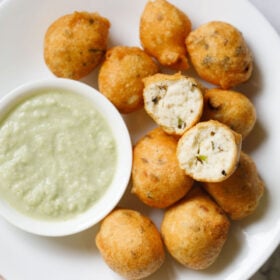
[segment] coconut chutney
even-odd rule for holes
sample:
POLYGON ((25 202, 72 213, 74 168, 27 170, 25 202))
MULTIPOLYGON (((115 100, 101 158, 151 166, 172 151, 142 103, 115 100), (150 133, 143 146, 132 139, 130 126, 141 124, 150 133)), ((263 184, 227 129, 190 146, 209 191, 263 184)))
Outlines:
POLYGON ((116 144, 109 126, 104 118, 87 98, 73 93, 52 90, 38 93, 22 101, 11 109, 0 122, 0 196, 16 209, 26 215, 41 219, 66 219, 85 211, 99 199, 106 190, 112 180, 116 165, 116 144))

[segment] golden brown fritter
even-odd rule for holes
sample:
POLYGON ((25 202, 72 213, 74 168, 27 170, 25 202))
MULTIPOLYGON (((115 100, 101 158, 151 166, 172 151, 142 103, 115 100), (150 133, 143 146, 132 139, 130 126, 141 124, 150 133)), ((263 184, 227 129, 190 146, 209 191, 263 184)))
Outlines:
POLYGON ((241 152, 240 156, 240 160, 237 168, 235 172, 229 178, 222 182, 216 183, 205 183, 204 186, 206 190, 229 216, 232 220, 239 220, 246 217, 255 211, 264 192, 264 182, 260 178, 258 174, 256 166, 254 162, 251 157, 243 152, 241 152))
POLYGON ((137 142, 134 148, 133 153, 132 182, 133 186, 132 193, 136 194, 142 202, 152 207, 163 208, 167 207, 174 203, 185 195, 189 191, 194 181, 186 175, 184 171, 180 169, 176 155, 177 140, 173 137, 167 134, 160 128, 155 128, 137 142))
POLYGON ((110 268, 124 277, 128 279, 141 279, 148 276, 156 271, 163 263, 165 258, 165 254, 161 237, 159 232, 151 220, 147 217, 134 210, 124 209, 113 210, 102 222, 100 229, 96 237, 96 244, 103 258, 110 268))
POLYGON ((186 40, 187 49, 192 63, 199 76, 209 82, 219 86, 224 89, 228 89, 236 85, 248 80, 251 76, 253 68, 252 55, 240 31, 230 24, 225 22, 217 21, 213 21, 202 25, 189 34, 186 40))
POLYGON ((209 89, 205 91, 204 100, 204 106, 202 120, 209 120, 211 119, 219 121, 229 126, 233 130, 242 135, 243 139, 250 133, 254 126, 256 121, 256 111, 254 106, 250 100, 243 94, 235 91, 218 89, 209 89))
POLYGON ((184 199, 167 209, 164 215, 161 227, 161 231, 164 242, 170 254, 180 263, 189 268, 197 270, 205 269, 214 263, 221 251, 226 240, 227 240, 230 223, 228 219, 220 207, 204 192, 200 188, 194 187, 184 199))
POLYGON ((156 58, 163 65, 172 67, 178 70, 184 70, 189 68, 188 61, 186 55, 185 39, 191 30, 191 22, 187 15, 166 0, 155 0, 153 1, 149 0, 147 3, 141 16, 140 23, 140 37, 141 43, 145 51, 156 58))
POLYGON ((102 17, 97 13, 79 12, 73 12, 75 13, 65 15, 59 18, 52 23, 45 34, 44 47, 44 55, 45 61, 50 70, 57 76, 60 77, 75 79, 79 79, 90 73, 101 61, 107 49, 107 40, 110 26, 110 22, 106 18, 102 17))
POLYGON ((141 49, 137 47, 120 46, 116 46, 107 51, 106 55, 106 59, 102 65, 99 73, 98 80, 99 89, 118 109, 122 113, 130 113, 143 107, 143 91, 144 85, 142 79, 150 75, 152 75, 158 72, 158 67, 152 58, 141 49))

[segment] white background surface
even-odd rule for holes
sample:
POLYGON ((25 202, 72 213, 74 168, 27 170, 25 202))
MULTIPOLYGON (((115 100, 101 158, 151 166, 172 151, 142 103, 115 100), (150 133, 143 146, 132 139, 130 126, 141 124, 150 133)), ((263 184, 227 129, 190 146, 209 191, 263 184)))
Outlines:
POLYGON ((278 33, 279 35, 280 33, 280 13, 279 15, 280 7, 280 1, 278 0, 250 0, 250 2, 254 4, 262 13, 277 31, 278 33))
MULTIPOLYGON (((280 17, 279 13, 280 9, 280 1, 278 0, 250 0, 263 14, 280 35, 280 17)), ((273 271, 273 272, 274 273, 269 276, 268 277, 268 273, 264 273, 260 271, 253 276, 252 279, 257 280, 271 279, 273 280, 280 279, 279 269, 278 265, 280 260, 279 257, 280 253, 279 255, 280 248, 278 248, 278 249, 272 257, 268 261, 266 265, 265 264, 266 269, 273 271), (269 264, 273 264, 270 267, 269 264)), ((255 30, 256 34, 259 30, 255 30)), ((17 266, 15 262, 15 270, 17 266)), ((3 0, 1 0, 0 0, 0 4, 2 2, 3 0)), ((250 20, 250 18, 248 18, 248 23, 250 20)), ((8 1, 10 0, 5 0, 4 1, 8 1)), ((46 273, 48 272, 44 272, 42 273, 46 273)))

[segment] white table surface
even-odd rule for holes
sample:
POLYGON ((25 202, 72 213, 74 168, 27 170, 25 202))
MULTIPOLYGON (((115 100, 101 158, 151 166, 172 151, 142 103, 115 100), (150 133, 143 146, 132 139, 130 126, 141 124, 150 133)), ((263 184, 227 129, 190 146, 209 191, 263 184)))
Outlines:
MULTIPOLYGON (((280 0, 249 0, 252 4, 256 6, 259 11, 263 14, 273 27, 278 33, 280 36, 280 0)), ((280 280, 280 245, 278 248, 265 264, 259 270, 250 280, 280 280)), ((0 0, 1 3, 4 0, 0 0)))

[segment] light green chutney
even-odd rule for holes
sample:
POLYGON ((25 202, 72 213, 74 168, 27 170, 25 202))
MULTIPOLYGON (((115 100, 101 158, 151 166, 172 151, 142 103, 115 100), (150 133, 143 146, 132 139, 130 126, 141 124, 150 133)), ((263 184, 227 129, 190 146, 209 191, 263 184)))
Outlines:
POLYGON ((37 94, 16 105, 2 120, 0 124, 0 196, 15 208, 26 215, 41 219, 66 219, 85 211, 98 200, 106 190, 113 177, 116 165, 116 144, 109 126, 101 114, 95 109, 87 98, 71 93, 55 91, 46 91, 37 94))

